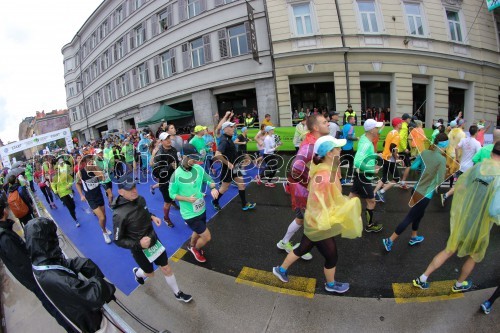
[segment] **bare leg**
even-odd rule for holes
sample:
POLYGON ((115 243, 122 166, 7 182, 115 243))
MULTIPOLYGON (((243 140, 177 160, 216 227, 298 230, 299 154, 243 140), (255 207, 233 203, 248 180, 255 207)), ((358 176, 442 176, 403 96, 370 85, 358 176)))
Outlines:
POLYGON ((336 271, 336 267, 334 267, 330 269, 324 268, 324 272, 327 283, 333 283, 334 281, 336 271))
POLYGON ((464 282, 471 273, 475 266, 476 262, 470 257, 468 257, 466 261, 462 267, 461 272, 457 280, 460 283, 464 282))
POLYGON ((429 265, 424 273, 425 276, 429 276, 431 274, 445 263, 454 253, 449 253, 445 251, 447 250, 443 250, 435 256, 429 265))
POLYGON ((287 256, 284 261, 280 266, 286 270, 295 262, 301 257, 296 256, 292 250, 287 256))

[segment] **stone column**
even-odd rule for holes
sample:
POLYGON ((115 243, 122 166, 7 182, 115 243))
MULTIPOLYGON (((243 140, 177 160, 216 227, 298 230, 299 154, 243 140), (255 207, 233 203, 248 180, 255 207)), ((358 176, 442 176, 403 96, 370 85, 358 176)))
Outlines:
POLYGON ((357 125, 361 125, 361 97, 360 76, 359 72, 349 72, 349 84, 350 96, 348 96, 347 90, 347 86, 346 75, 345 71, 334 72, 334 78, 336 105, 336 111, 340 113, 340 117, 342 124, 345 110, 346 111, 349 103, 352 105, 353 109, 356 113, 357 119, 357 125), (349 102, 348 97, 351 97, 349 102))
POLYGON ((446 122, 448 119, 449 95, 448 82, 448 78, 444 77, 433 76, 431 83, 431 91, 433 91, 433 107, 429 105, 433 111, 429 120, 436 120, 442 118, 446 122))
POLYGON ((404 113, 413 114, 413 99, 412 74, 408 73, 395 73, 392 80, 390 90, 391 90, 391 94, 390 98, 391 102, 391 119, 395 117, 401 117, 404 113))
POLYGON ((192 93, 192 100, 196 125, 209 126, 207 127, 212 128, 216 125, 214 122, 214 115, 218 112, 217 101, 211 90, 207 89, 205 90, 199 91, 192 93))
MULTIPOLYGON (((257 108, 259 116, 260 121, 264 119, 265 114, 271 114, 271 120, 275 125, 284 126, 281 121, 281 116, 278 111, 277 107, 276 94, 276 89, 273 77, 267 79, 261 79, 255 81, 255 85, 257 104, 257 108)), ((289 111, 290 122, 291 126, 291 113, 289 111)))
MULTIPOLYGON (((292 126, 292 115, 290 95, 290 88, 289 79, 287 75, 280 75, 276 74, 276 87, 278 102, 278 108, 279 126, 292 126)), ((262 115, 262 119, 260 114, 261 110, 259 108, 259 118, 263 120, 263 116, 266 112, 262 115)))

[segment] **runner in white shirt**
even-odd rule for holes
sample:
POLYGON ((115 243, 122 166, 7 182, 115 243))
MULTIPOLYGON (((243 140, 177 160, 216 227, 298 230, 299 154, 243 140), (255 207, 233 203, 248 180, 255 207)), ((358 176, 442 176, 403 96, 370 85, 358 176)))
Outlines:
MULTIPOLYGON (((456 148, 455 156, 459 156, 458 151, 461 150, 462 152, 460 162, 460 169, 456 174, 457 178, 463 173, 470 169, 474 164, 472 160, 473 156, 481 149, 481 144, 476 138, 476 136, 479 128, 475 125, 471 125, 469 129, 470 137, 461 139, 456 148)), ((441 195, 441 201, 443 208, 446 200, 447 199, 454 194, 454 188, 452 188, 446 193, 441 195)))

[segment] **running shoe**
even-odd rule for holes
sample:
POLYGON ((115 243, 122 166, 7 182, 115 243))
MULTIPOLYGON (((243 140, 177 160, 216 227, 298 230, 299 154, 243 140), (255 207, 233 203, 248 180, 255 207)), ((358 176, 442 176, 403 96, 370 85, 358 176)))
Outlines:
POLYGON ((184 293, 181 291, 180 291, 176 294, 174 294, 176 299, 183 302, 187 303, 191 301, 192 300, 192 296, 184 293))
POLYGON ((399 185, 401 189, 408 190, 409 188, 407 184, 405 183, 399 185))
POLYGON ((138 277, 137 274, 136 274, 139 269, 139 267, 134 267, 133 270, 134 277, 137 282, 141 285, 143 285, 145 283, 145 279, 141 277, 138 277))
POLYGON ((77 228, 80 227, 80 223, 76 220, 75 221, 75 225, 77 228))
POLYGON ((279 279, 283 282, 285 283, 289 282, 289 277, 288 279, 287 271, 282 271, 280 270, 280 266, 275 266, 277 267, 273 267, 273 274, 279 279))
POLYGON ((168 227, 173 228, 174 226, 174 225, 170 219, 169 217, 164 217, 163 220, 167 225, 168 227))
POLYGON ((374 197, 376 202, 380 202, 381 200, 378 194, 379 193, 375 193, 375 196, 374 197))
POLYGON ((366 232, 373 232, 377 233, 381 231, 383 229, 383 225, 381 224, 371 224, 366 226, 365 229, 366 232))
POLYGON ((108 235, 112 235, 112 232, 108 229, 106 227, 106 234, 108 235))
POLYGON ((155 188, 152 186, 150 186, 150 192, 153 196, 155 193, 155 188))
POLYGON ((204 254, 202 250, 199 250, 194 247, 188 246, 188 250, 192 253, 194 257, 197 261, 202 263, 206 262, 206 257, 205 259, 204 254))
POLYGON ((485 314, 489 314, 491 310, 492 305, 491 304, 489 301, 485 301, 485 302, 481 304, 481 308, 485 314))
POLYGON ((336 281, 333 284, 329 283, 325 283, 325 290, 329 292, 336 293, 344 293, 348 291, 350 287, 349 283, 344 283, 336 281))
POLYGON ((253 203, 247 202, 242 208, 243 211, 246 211, 254 209, 256 205, 256 203, 253 203))
POLYGON ((445 195, 447 194, 440 194, 441 204, 443 208, 445 205, 446 197, 445 195))
POLYGON ((379 190, 376 194, 378 195, 379 199, 379 201, 385 203, 385 197, 383 193, 379 190))
POLYGON ((293 249, 293 244, 291 242, 285 243, 284 244, 283 240, 280 240, 276 245, 278 249, 284 250, 288 253, 292 251, 293 249))
POLYGON ((111 240, 108 234, 107 233, 103 233, 103 236, 106 243, 109 244, 111 243, 111 240))
POLYGON ((220 211, 222 209, 219 203, 216 203, 213 199, 211 202, 213 207, 216 211, 220 211))
MULTIPOLYGON (((309 252, 305 254, 300 257, 304 260, 311 260, 313 256, 311 256, 313 255, 309 252)), ((298 243, 293 246, 293 249, 295 249, 300 246, 300 243, 298 243)), ((287 251, 288 253, 292 251, 287 251)))
POLYGON ((268 182, 264 184, 266 185, 264 186, 272 188, 276 187, 275 183, 268 182))
POLYGON ((415 237, 411 237, 410 242, 409 240, 409 245, 412 246, 416 244, 420 243, 424 241, 424 237, 422 236, 417 236, 415 237))
POLYGON ((453 285, 452 290, 454 292, 461 292, 470 290, 472 287, 472 281, 468 280, 466 280, 462 282, 462 284, 458 287, 457 288, 456 283, 453 285))
POLYGON ((421 278, 418 278, 413 280, 413 286, 423 289, 428 289, 430 284, 428 282, 424 282, 419 279, 421 278))
POLYGON ((261 185, 262 183, 262 181, 260 175, 256 175, 255 180, 258 185, 261 185))
POLYGON ((384 238, 382 241, 386 251, 389 252, 392 250, 393 241, 389 238, 384 238))

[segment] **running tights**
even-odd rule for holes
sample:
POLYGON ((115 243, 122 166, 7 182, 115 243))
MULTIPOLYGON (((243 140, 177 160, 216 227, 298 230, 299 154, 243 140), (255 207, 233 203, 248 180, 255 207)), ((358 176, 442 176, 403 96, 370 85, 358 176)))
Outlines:
POLYGON ((492 306, 495 301, 500 295, 500 287, 497 287, 493 294, 488 300, 491 304, 492 306))
POLYGON ((307 253, 311 251, 315 245, 319 251, 325 259, 324 269, 330 269, 335 267, 338 259, 337 249, 335 240, 333 237, 325 239, 320 241, 315 242, 311 241, 305 234, 302 237, 300 244, 293 252, 296 256, 300 257, 307 253))
POLYGON ((44 187, 40 187, 40 189, 44 195, 46 199, 46 201, 50 204, 54 203, 54 201, 53 197, 52 192, 48 187, 49 186, 42 186, 44 187))
POLYGON ((404 219, 396 228, 395 233, 400 236, 408 226, 411 222, 413 231, 417 231, 419 227, 419 224, 425 213, 425 209, 426 209, 431 199, 424 197, 414 206, 410 210, 404 219))
POLYGON ((70 214, 75 221, 77 220, 75 210, 75 203, 72 197, 69 194, 65 196, 60 198, 64 205, 65 206, 66 206, 70 213, 70 214))

